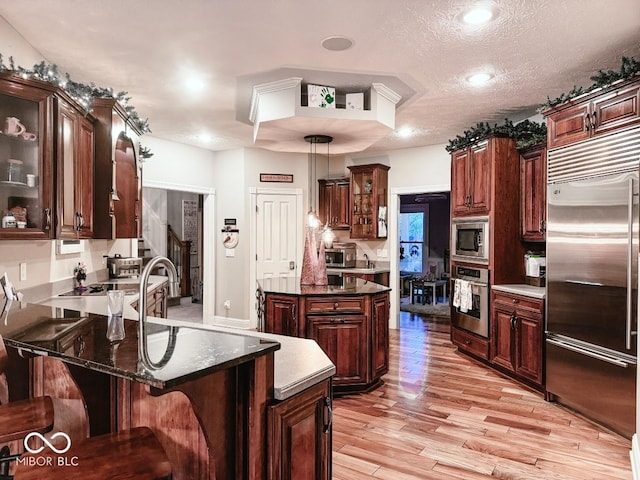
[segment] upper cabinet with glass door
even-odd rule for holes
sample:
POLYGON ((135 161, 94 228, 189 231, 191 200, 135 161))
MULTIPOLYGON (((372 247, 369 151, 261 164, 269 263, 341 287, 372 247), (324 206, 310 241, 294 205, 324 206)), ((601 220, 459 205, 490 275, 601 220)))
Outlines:
POLYGON ((389 167, 381 164, 372 164, 368 165, 350 166, 351 176, 350 187, 352 212, 350 238, 355 239, 374 239, 387 237, 387 224, 388 214, 387 210, 388 200, 388 173, 389 167))
POLYGON ((93 226, 92 214, 93 166, 93 119, 64 92, 52 84, 3 73, 0 77, 0 191, 0 210, 3 220, 0 230, 0 239, 92 238, 93 226))
POLYGON ((53 177, 52 94, 51 90, 39 87, 40 82, 32 82, 4 74, 0 78, 0 211, 2 218, 2 224, 0 228, 0 238, 9 239, 47 239, 54 237, 53 218, 53 177))

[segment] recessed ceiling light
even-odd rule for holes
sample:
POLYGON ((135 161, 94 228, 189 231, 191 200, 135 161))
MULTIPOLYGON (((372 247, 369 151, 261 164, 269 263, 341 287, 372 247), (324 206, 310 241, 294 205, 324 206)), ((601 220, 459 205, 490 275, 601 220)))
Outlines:
POLYGON ((466 79, 468 83, 475 86, 479 86, 483 85, 487 83, 492 79, 493 79, 493 75, 489 73, 484 72, 480 72, 469 76, 466 79))
POLYGON ((413 134, 414 136, 415 131, 413 128, 409 127, 402 127, 396 131, 396 135, 403 138, 407 138, 412 136, 413 134))
POLYGON ((202 76, 193 73, 187 74, 184 79, 184 85, 186 89, 190 92, 195 93, 199 93, 205 89, 205 82, 202 76))
POLYGON ((338 36, 331 36, 326 38, 322 40, 321 45, 326 49, 332 51, 341 51, 346 50, 352 47, 354 43, 352 40, 344 36, 338 36))
POLYGON ((493 18, 494 14, 493 10, 486 6, 477 6, 468 11, 464 14, 462 18, 465 23, 472 25, 480 25, 489 22, 493 18))
POLYGON ((212 141, 213 140, 213 136, 208 133, 201 133, 197 135, 196 134, 196 138, 201 141, 207 143, 212 141))

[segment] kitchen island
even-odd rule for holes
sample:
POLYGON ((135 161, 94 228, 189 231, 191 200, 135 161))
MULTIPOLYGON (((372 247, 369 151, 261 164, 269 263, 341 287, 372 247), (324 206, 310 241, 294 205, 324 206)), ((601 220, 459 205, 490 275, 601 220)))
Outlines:
POLYGON ((107 316, 70 308, 74 305, 91 305, 94 310, 106 311, 105 297, 69 299, 54 296, 50 301, 54 305, 13 303, 3 315, 4 322, 0 330, 9 349, 11 361, 9 381, 12 401, 34 395, 49 395, 56 398, 56 431, 64 431, 74 439, 145 425, 155 431, 172 464, 175 479, 241 478, 246 479, 280 478, 291 465, 282 461, 286 454, 272 439, 279 434, 278 414, 288 405, 301 400, 312 405, 320 430, 316 451, 294 455, 297 470, 307 468, 315 478, 330 478, 330 382, 333 366, 315 343, 297 339, 285 339, 285 349, 274 335, 245 335, 240 332, 169 320, 149 318, 148 334, 149 354, 154 361, 162 360, 160 369, 147 368, 139 357, 137 315, 130 309, 125 310, 124 326, 125 338, 118 343, 107 339, 107 316), (276 359, 276 354, 284 353, 287 364, 302 356, 302 365, 292 372, 276 359))
POLYGON ((266 332, 312 339, 316 341, 336 367, 333 383, 335 393, 347 393, 370 390, 382 384, 381 378, 388 370, 389 348, 388 344, 389 320, 389 287, 354 277, 343 277, 341 285, 315 286, 300 286, 300 278, 271 278, 259 280, 258 294, 260 301, 259 329, 266 332))

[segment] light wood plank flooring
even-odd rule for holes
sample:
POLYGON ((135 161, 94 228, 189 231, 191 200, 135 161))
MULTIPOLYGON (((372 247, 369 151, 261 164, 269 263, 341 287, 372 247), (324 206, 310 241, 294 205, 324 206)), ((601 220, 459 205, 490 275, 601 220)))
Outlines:
POLYGON ((333 480, 381 479, 398 480, 431 479, 439 480, 518 479, 588 480, 631 479, 629 455, 630 441, 594 424, 556 404, 545 402, 542 396, 457 353, 449 339, 448 324, 427 322, 415 315, 401 313, 401 330, 392 330, 390 340, 390 372, 384 377, 385 385, 369 393, 334 399, 333 448, 333 480))

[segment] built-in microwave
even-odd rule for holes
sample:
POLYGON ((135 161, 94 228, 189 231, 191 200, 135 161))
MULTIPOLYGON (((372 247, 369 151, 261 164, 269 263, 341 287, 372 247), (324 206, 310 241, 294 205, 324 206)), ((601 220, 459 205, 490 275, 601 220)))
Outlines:
POLYGON ((325 249, 325 259, 327 267, 350 268, 355 267, 356 261, 356 248, 355 244, 338 244, 334 243, 334 248, 325 249))
POLYGON ((452 230, 451 234, 452 248, 452 259, 455 260, 477 263, 488 264, 489 260, 489 217, 470 217, 468 218, 458 218, 452 219, 452 230))

